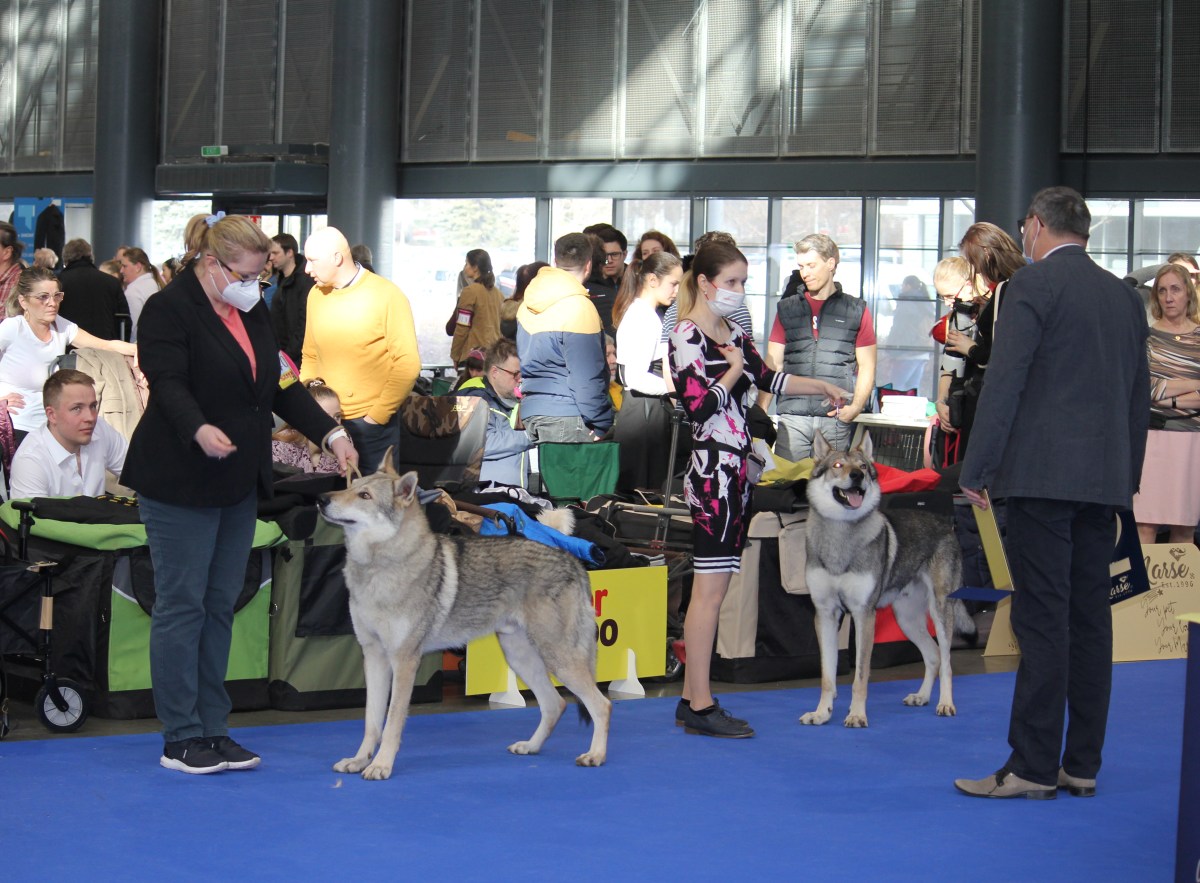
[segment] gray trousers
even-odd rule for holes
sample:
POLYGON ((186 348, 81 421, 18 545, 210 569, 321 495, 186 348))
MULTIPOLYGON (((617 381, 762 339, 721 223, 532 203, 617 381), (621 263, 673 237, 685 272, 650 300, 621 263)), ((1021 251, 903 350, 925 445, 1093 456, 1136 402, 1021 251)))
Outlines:
POLYGON ((817 416, 778 415, 778 436, 773 450, 778 456, 793 462, 812 456, 814 433, 819 430, 834 450, 845 450, 849 447, 854 428, 853 423, 845 423, 833 417, 817 416))

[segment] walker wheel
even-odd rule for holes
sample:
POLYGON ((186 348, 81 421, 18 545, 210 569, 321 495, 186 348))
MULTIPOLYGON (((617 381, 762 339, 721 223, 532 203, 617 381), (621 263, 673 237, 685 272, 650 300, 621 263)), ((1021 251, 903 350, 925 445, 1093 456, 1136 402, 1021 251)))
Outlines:
POLYGON ((48 683, 43 685, 37 694, 34 703, 36 713, 43 725, 52 732, 68 733, 78 730, 86 720, 88 711, 80 686, 74 681, 67 679, 56 679, 56 686, 66 707, 60 709, 55 702, 48 683))
POLYGON ((683 677, 684 662, 682 642, 675 639, 668 639, 666 647, 666 664, 663 679, 667 681, 676 681, 683 677), (675 644, 679 644, 678 649, 675 644))

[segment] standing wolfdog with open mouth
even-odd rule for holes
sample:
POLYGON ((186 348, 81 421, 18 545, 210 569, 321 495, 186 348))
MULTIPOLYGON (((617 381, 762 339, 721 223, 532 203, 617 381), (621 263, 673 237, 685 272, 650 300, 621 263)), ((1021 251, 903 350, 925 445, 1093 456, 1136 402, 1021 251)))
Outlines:
POLYGON ((327 494, 319 501, 322 515, 345 530, 347 554, 345 573, 355 634, 363 648, 367 693, 364 738, 356 754, 333 765, 336 772, 361 772, 365 779, 388 779, 397 753, 420 657, 428 651, 464 646, 470 640, 496 631, 510 668, 533 690, 542 715, 531 738, 508 746, 513 754, 537 754, 567 706, 550 680, 550 671, 581 700, 580 714, 591 719, 594 730, 589 750, 575 759, 579 766, 604 764, 612 703, 596 687, 596 633, 588 575, 580 563, 565 552, 518 537, 460 538, 433 534, 416 498, 417 473, 396 474, 388 451, 385 470, 356 480, 346 490, 327 494))
POLYGON ((976 630, 960 601, 947 597, 961 585, 961 553, 949 523, 927 512, 913 510, 879 511, 880 493, 869 434, 852 451, 833 451, 819 431, 814 438, 815 465, 806 489, 810 510, 806 526, 806 582, 815 607, 822 669, 822 689, 818 707, 800 718, 802 724, 824 724, 829 720, 836 695, 837 635, 843 614, 852 615, 856 636, 856 660, 850 711, 844 722, 846 727, 867 727, 866 702, 877 607, 891 605, 900 629, 919 648, 926 668, 921 688, 904 699, 905 705, 922 706, 929 703, 934 678, 941 674, 937 715, 954 716, 950 651, 956 620, 966 635, 976 630), (936 643, 927 630, 927 614, 933 620, 937 637, 936 643))

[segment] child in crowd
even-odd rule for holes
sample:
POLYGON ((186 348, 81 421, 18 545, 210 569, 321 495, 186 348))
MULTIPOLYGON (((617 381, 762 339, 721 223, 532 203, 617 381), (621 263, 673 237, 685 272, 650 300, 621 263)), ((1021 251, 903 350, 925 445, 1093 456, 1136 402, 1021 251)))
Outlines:
MULTIPOLYGON (((272 460, 276 463, 301 469, 305 473, 338 473, 338 460, 310 442, 299 431, 285 425, 272 436, 272 460)), ((343 416, 340 397, 320 378, 315 378, 304 384, 310 394, 326 413, 341 424, 343 416)))

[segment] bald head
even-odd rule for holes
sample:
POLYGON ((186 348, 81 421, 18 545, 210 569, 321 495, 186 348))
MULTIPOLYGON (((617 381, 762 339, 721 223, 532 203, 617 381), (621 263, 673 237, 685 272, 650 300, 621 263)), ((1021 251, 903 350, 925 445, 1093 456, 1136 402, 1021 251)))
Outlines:
POLYGON ((332 227, 326 227, 313 232, 306 240, 304 254, 307 261, 306 272, 322 287, 342 288, 349 283, 357 271, 352 256, 348 241, 340 231, 332 227))

